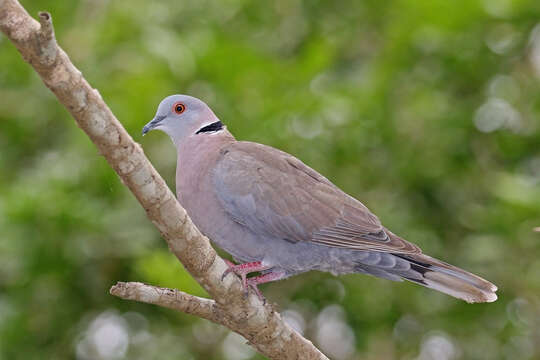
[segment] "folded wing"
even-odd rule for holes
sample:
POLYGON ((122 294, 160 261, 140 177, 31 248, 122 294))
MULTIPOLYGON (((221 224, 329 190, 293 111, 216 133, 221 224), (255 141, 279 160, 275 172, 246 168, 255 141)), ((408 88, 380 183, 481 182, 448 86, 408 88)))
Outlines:
POLYGON ((271 147, 249 142, 235 142, 222 149, 220 158, 212 175, 217 191, 217 195, 226 212, 237 222, 245 226, 255 233, 280 239, 291 242, 307 241, 326 246, 359 250, 382 251, 403 254, 421 254, 420 248, 391 233, 383 227, 378 218, 373 214, 362 203, 343 192, 327 179, 295 157, 271 147))

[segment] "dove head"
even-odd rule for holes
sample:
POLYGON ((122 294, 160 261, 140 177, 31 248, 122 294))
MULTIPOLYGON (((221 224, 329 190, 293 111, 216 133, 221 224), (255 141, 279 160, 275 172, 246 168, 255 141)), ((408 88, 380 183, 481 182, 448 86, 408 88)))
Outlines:
POLYGON ((224 126, 207 105, 202 101, 196 98, 185 95, 171 95, 162 100, 158 107, 155 117, 143 127, 142 136, 151 130, 156 129, 160 130, 169 135, 177 148, 181 142, 188 137, 195 135, 214 133, 224 129, 224 126))

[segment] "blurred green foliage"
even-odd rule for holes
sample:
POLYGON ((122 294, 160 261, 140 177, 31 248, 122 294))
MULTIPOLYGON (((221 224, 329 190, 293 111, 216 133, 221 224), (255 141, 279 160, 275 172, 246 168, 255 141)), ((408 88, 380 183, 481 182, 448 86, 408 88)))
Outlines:
MULTIPOLYGON (((59 42, 147 154, 170 185, 174 187, 175 152, 168 138, 159 132, 140 139, 140 128, 152 117, 160 100, 171 93, 186 93, 205 100, 238 138, 268 144, 296 155, 371 208, 391 230, 422 246, 425 252, 485 276, 500 287, 500 299, 494 304, 470 305, 412 284, 391 282, 358 275, 338 277, 314 272, 262 287, 268 298, 277 304, 287 318, 334 359, 540 359, 540 232, 532 231, 540 222, 540 4, 537 0, 299 1, 164 1, 42 0, 22 2, 32 15, 43 9, 52 12, 59 42)), ((189 316, 147 305, 118 300, 107 293, 115 281, 141 281, 177 288, 200 295, 205 294, 170 253, 140 207, 75 123, 5 37, 0 37, 0 349, 1 359, 258 359, 240 339, 217 326, 189 316)))

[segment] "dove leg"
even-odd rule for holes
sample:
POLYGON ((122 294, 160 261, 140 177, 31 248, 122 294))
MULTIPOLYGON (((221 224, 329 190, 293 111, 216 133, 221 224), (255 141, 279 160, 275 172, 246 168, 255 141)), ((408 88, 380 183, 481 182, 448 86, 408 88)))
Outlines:
POLYGON ((270 267, 263 265, 261 261, 251 262, 236 265, 228 260, 225 260, 229 268, 224 272, 222 276, 222 280, 230 273, 234 273, 240 276, 242 281, 243 288, 247 292, 248 287, 247 278, 247 274, 254 272, 264 271, 269 269, 270 267))
POLYGON ((265 301, 265 299, 261 292, 258 288, 257 285, 265 283, 282 279, 286 277, 286 272, 281 270, 276 270, 278 271, 269 272, 265 274, 253 277, 247 279, 247 286, 251 287, 256 293, 260 300, 265 301))

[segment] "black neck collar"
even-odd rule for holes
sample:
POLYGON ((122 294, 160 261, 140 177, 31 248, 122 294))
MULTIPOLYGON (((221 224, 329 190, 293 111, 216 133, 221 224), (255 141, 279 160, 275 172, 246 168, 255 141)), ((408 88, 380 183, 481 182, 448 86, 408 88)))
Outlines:
POLYGON ((223 123, 220 122, 222 121, 217 120, 219 121, 210 124, 198 130, 196 133, 197 134, 209 132, 215 132, 219 131, 223 129, 223 123))

